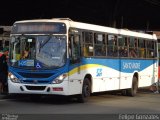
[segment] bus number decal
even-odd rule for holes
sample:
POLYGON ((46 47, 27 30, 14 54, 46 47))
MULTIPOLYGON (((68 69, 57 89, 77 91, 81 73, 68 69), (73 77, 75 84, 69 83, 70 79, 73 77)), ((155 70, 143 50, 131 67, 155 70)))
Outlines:
POLYGON ((32 66, 33 68, 34 64, 34 60, 19 60, 18 63, 18 65, 22 67, 25 66, 32 66))
POLYGON ((26 66, 27 61, 25 60, 20 60, 19 62, 19 66, 26 66))

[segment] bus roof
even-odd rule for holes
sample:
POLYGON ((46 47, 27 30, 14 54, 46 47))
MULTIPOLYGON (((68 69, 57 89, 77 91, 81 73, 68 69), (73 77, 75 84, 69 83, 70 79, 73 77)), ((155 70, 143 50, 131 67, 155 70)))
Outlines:
POLYGON ((109 27, 97 25, 85 23, 73 21, 71 19, 67 18, 55 18, 51 19, 39 19, 29 20, 17 21, 14 23, 18 23, 33 22, 65 22, 63 23, 68 24, 66 25, 70 27, 77 28, 87 30, 91 30, 99 32, 106 32, 112 34, 122 35, 129 36, 138 37, 148 39, 157 40, 157 38, 155 34, 152 34, 154 35, 138 32, 124 29, 120 29, 109 27))

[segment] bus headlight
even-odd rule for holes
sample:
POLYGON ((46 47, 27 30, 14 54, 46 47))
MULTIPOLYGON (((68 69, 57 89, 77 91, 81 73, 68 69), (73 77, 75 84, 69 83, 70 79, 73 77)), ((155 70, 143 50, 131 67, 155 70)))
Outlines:
POLYGON ((67 74, 63 74, 59 76, 51 82, 54 84, 58 84, 62 83, 67 76, 67 74))
POLYGON ((10 72, 8 74, 9 79, 10 78, 12 82, 19 83, 20 82, 18 78, 10 72))

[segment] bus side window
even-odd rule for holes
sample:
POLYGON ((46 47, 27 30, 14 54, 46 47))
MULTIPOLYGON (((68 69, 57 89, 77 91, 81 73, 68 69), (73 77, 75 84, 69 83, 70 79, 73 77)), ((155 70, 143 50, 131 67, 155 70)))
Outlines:
POLYGON ((137 46, 137 44, 138 46, 137 41, 138 43, 137 38, 131 37, 129 39, 129 57, 133 58, 137 58, 138 57, 137 46))
POLYGON ((87 49, 87 46, 84 46, 83 49, 84 56, 89 56, 88 52, 89 53, 88 47, 87 49))
POLYGON ((84 55, 85 57, 89 56, 93 56, 93 46, 86 44, 84 47, 84 55))
POLYGON ((70 35, 69 38, 69 54, 71 61, 71 63, 79 63, 80 61, 80 36, 78 35, 70 35))
POLYGON ((118 43, 119 47, 119 57, 128 57, 128 39, 130 39, 125 36, 121 36, 123 35, 119 36, 118 37, 118 41, 119 45, 118 43))
POLYGON ((147 45, 146 43, 147 49, 147 58, 151 58, 156 57, 156 47, 154 46, 156 46, 154 41, 147 41, 147 45))
POLYGON ((94 46, 95 56, 106 56, 106 52, 105 39, 105 35, 104 34, 96 33, 94 35, 94 46))
POLYGON ((140 58, 145 58, 146 56, 146 50, 145 45, 146 47, 145 42, 145 40, 143 39, 139 39, 139 49, 140 53, 139 51, 140 55, 140 58))
POLYGON ((93 56, 93 33, 89 32, 84 32, 83 35, 83 54, 85 57, 92 56, 93 56))
POLYGON ((106 40, 108 40, 107 44, 108 42, 107 47, 107 56, 112 57, 118 57, 118 53, 117 40, 117 36, 113 35, 108 35, 108 39, 106 40))

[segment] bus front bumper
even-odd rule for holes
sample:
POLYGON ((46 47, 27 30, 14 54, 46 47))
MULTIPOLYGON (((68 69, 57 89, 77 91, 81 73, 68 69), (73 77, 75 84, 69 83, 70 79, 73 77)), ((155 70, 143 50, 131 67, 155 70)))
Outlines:
POLYGON ((8 86, 9 94, 40 94, 44 95, 42 94, 46 95, 48 94, 53 95, 51 94, 56 95, 68 95, 68 89, 67 84, 68 86, 68 81, 64 81, 60 84, 27 84, 19 83, 15 83, 10 80, 8 80, 8 86))

